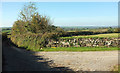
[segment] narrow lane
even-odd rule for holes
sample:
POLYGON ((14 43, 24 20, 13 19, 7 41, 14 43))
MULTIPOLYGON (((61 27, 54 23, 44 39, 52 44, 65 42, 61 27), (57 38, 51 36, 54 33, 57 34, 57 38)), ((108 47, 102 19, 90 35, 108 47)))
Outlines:
POLYGON ((3 67, 3 71, 50 71, 51 68, 46 64, 43 62, 44 63, 38 62, 37 61, 38 59, 33 55, 31 55, 31 53, 18 48, 13 47, 8 44, 9 43, 5 41, 5 42, 2 43, 3 55, 3 64, 4 62, 3 67))
POLYGON ((42 56, 38 56, 34 55, 35 53, 36 52, 26 51, 28 50, 18 48, 12 45, 11 45, 9 41, 4 40, 3 42, 2 40, 2 55, 3 59, 2 60, 3 65, 2 66, 2 72, 8 71, 6 72, 13 71, 30 71, 28 72, 35 71, 37 72, 42 71, 50 71, 48 72, 52 71, 56 71, 59 72, 57 71, 64 73, 64 72, 67 73, 71 72, 73 73, 75 72, 67 67, 52 67, 48 65, 48 62, 51 63, 49 62, 53 62, 51 61, 46 61, 42 56))

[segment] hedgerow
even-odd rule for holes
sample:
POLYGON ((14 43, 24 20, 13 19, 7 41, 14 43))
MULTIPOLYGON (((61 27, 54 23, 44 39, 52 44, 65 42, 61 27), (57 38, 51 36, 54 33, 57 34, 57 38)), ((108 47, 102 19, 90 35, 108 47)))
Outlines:
POLYGON ((47 46, 45 45, 47 44, 49 39, 57 40, 58 37, 64 32, 61 28, 53 26, 50 22, 50 19, 48 17, 40 15, 38 12, 34 12, 36 8, 35 8, 33 3, 31 3, 27 6, 24 6, 26 7, 22 10, 24 11, 21 11, 21 19, 18 20, 14 22, 13 26, 11 30, 11 37, 10 37, 12 42, 18 46, 18 47, 22 47, 33 50, 34 49, 39 49, 47 46), (32 12, 32 13, 28 15, 29 14, 25 14, 30 12, 29 11, 33 11, 32 12), (25 11, 26 8, 28 11, 25 11))

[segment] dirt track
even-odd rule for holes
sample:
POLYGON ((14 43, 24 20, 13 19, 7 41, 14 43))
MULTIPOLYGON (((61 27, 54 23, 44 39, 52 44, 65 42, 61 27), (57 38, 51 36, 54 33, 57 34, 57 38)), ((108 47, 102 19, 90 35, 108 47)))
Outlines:
POLYGON ((63 66, 68 67, 73 70, 76 71, 82 71, 80 70, 85 71, 111 71, 114 65, 118 65, 118 51, 96 51, 94 52, 40 52, 36 53, 36 55, 41 56, 45 57, 43 58, 48 58, 48 62, 49 60, 53 60, 53 62, 55 64, 50 64, 50 65, 59 67, 63 66))

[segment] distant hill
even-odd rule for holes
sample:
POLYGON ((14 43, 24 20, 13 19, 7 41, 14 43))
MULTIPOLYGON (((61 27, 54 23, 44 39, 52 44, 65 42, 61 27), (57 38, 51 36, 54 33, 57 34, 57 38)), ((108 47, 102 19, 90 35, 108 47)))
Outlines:
POLYGON ((118 26, 60 26, 58 27, 65 28, 90 28, 88 29, 93 28, 91 29, 96 28, 106 28, 110 27, 114 28, 118 28, 118 26))

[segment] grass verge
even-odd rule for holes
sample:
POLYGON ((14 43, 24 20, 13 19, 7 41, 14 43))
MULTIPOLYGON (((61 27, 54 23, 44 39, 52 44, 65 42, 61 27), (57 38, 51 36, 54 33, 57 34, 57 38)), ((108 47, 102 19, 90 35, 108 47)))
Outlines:
POLYGON ((108 47, 110 48, 104 47, 52 47, 50 48, 37 49, 33 49, 32 51, 70 51, 77 52, 90 51, 109 51, 116 50, 120 50, 120 48, 116 47, 108 47))
POLYGON ((120 65, 115 65, 112 70, 113 71, 118 71, 116 72, 120 73, 120 65))

